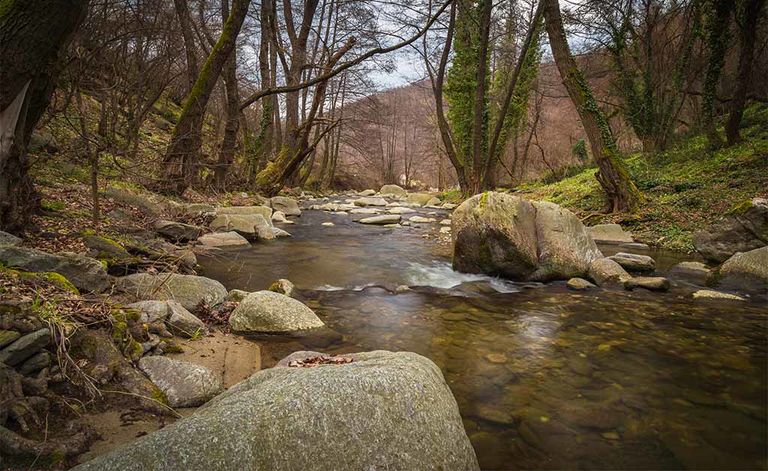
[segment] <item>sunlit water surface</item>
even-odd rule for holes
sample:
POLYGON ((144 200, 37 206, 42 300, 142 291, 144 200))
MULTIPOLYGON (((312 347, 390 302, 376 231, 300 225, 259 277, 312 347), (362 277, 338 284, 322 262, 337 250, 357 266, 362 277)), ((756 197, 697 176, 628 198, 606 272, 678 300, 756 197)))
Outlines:
MULTIPOLYGON (((438 224, 393 229, 365 226, 352 221, 359 218, 306 210, 295 225, 285 226, 293 238, 201 258, 204 274, 220 280, 230 289, 262 290, 277 278, 288 278, 297 285, 304 300, 329 327, 308 335, 258 337, 267 350, 267 366, 294 350, 312 349, 334 354, 377 349, 413 351, 431 358, 440 367, 458 403, 466 429, 483 469, 768 469, 767 430, 768 308, 763 301, 694 303, 688 294, 696 287, 680 284, 667 294, 613 291, 571 292, 562 284, 513 283, 488 277, 454 273, 447 258, 434 249, 438 224), (320 226, 323 221, 334 221, 335 227, 320 226)), ((661 273, 686 257, 656 251, 661 273)))

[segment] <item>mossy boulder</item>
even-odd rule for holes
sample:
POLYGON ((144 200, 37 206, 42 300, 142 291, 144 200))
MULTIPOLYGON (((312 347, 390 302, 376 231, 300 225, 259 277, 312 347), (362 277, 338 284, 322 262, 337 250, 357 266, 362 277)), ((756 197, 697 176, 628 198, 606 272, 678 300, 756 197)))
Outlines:
POLYGON ((392 184, 388 184, 382 186, 379 192, 382 195, 387 196, 404 197, 407 195, 407 191, 401 187, 397 185, 392 184))
POLYGON ((147 273, 140 273, 121 277, 116 279, 115 288, 133 297, 137 300, 177 300, 186 310, 193 310, 202 303, 212 307, 224 302, 227 296, 227 290, 222 284, 215 280, 201 276, 185 275, 170 273, 151 274, 147 273))
POLYGON ((750 201, 738 205, 721 220, 693 234, 693 240, 696 250, 708 261, 716 263, 722 263, 737 252, 745 252, 768 245, 768 199, 760 198, 755 198, 750 201))
POLYGON ((433 199, 432 195, 425 193, 408 193, 406 197, 406 202, 417 205, 422 206, 426 205, 433 199))
POLYGON ((742 253, 738 253, 729 258, 719 269, 720 282, 723 287, 737 291, 752 292, 764 295, 768 295, 768 246, 742 253))
POLYGON ((216 469, 289 470, 319 471, 324 470, 475 470, 479 469, 475 453, 465 432, 456 402, 439 368, 430 360, 415 353, 376 351, 349 355, 353 362, 341 364, 325 364, 312 368, 278 367, 260 371, 215 398, 190 416, 75 468, 79 471, 113 469, 128 471, 149 469, 203 471, 216 469))
POLYGON ((7 246, 0 246, 0 263, 6 266, 30 272, 53 272, 61 275, 79 290, 90 292, 104 292, 110 285, 110 279, 104 267, 98 260, 79 254, 65 252, 58 254, 52 254, 31 248, 7 246))

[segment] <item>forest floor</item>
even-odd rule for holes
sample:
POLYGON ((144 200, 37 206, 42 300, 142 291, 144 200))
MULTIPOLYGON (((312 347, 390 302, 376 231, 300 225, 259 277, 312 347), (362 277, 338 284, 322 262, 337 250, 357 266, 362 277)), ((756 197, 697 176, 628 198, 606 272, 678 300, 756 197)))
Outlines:
POLYGON ((604 202, 601 189, 594 175, 596 167, 577 169, 578 173, 553 183, 536 182, 521 185, 515 188, 529 198, 548 200, 573 210, 589 225, 607 222, 619 223, 634 234, 639 241, 655 246, 678 251, 693 251, 692 237, 695 231, 735 209, 753 197, 768 197, 768 106, 758 105, 750 108, 744 118, 741 130, 743 141, 735 146, 714 151, 708 151, 706 137, 702 135, 688 136, 672 144, 668 150, 650 155, 639 153, 628 156, 626 160, 629 170, 645 198, 639 209, 632 213, 606 214, 601 213, 604 202))

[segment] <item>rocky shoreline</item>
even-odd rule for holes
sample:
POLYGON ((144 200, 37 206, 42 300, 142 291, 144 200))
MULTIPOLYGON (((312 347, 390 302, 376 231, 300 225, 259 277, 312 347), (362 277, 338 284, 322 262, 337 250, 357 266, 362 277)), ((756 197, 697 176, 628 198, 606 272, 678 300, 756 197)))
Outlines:
MULTIPOLYGON (((617 224, 587 228, 569 211, 551 203, 529 202, 517 196, 490 192, 470 198, 458 207, 427 193, 411 193, 391 184, 381 189, 320 197, 300 193, 266 199, 244 195, 243 204, 222 206, 206 203, 183 204, 149 194, 114 188, 104 194, 118 205, 110 214, 126 230, 117 237, 84 229, 77 234, 86 253, 51 253, 27 246, 19 237, 0 232, 0 267, 4 291, 0 306, 0 373, 3 377, 2 451, 20 465, 43 456, 46 464, 69 466, 97 440, 94 428, 74 419, 80 412, 118 410, 174 422, 175 409, 200 407, 199 411, 167 428, 82 465, 81 469, 148 469, 177 469, 182 461, 190 469, 260 466, 277 469, 316 469, 318 453, 324 457, 320 463, 352 463, 354 468, 370 465, 415 469, 440 465, 447 469, 477 469, 477 460, 463 428, 456 403, 438 368, 429 360, 414 354, 383 352, 360 353, 339 359, 314 352, 298 355, 234 385, 213 364, 178 356, 198 339, 216 337, 230 346, 247 333, 279 334, 323 328, 323 321, 296 297, 291 281, 279 280, 260 291, 227 290, 219 281, 196 275, 197 255, 290 237, 290 226, 303 209, 348 216, 358 223, 392 228, 427 227, 438 243, 454 247, 454 269, 524 281, 565 281, 571 290, 612 289, 667 291, 673 283, 684 282, 701 287, 691 292, 692 299, 744 301, 751 296, 766 296, 768 249, 764 244, 742 253, 737 249, 756 245, 744 234, 738 247, 725 247, 714 228, 701 240, 717 246, 717 256, 725 262, 714 270, 701 262, 683 262, 670 269, 668 278, 653 276, 656 261, 631 251, 641 246, 617 224), (303 437, 307 414, 336 431, 333 443, 309 447, 304 453, 285 453, 281 447, 303 437), (268 444, 236 439, 253 431, 280 425, 268 444), (49 414, 56 419, 50 439, 41 440, 42 418, 49 414), (595 241, 620 245, 624 250, 604 258, 595 241), (356 443, 386 443, 386 449, 375 454, 356 443), (66 410, 67 397, 92 406, 66 410), (130 214, 142 213, 144 225, 133 225, 130 214), (268 397, 284 398, 302 391, 301 397, 269 403, 268 397), (210 435, 229 445, 211 448, 210 435), (393 424, 406 428, 393 436, 393 424), (179 443, 166 453, 168 442, 179 443), (204 441, 188 440, 190 433, 204 441)), ((765 200, 755 199, 751 207, 731 217, 754 234, 765 234, 768 221, 765 200)), ((258 356, 258 345, 245 342, 246 356, 258 356)), ((244 379, 260 367, 253 360, 238 379, 244 379)), ((725 221, 719 225, 733 233, 737 224, 725 221)))

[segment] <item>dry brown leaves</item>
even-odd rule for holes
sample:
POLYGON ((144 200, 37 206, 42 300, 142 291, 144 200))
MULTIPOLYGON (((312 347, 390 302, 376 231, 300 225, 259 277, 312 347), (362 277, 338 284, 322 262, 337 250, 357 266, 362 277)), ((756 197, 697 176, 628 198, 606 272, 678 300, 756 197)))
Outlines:
POLYGON ((340 356, 331 357, 327 356, 317 356, 313 357, 310 357, 303 360, 293 360, 288 363, 288 367, 305 368, 309 368, 324 365, 332 365, 347 364, 354 361, 353 358, 340 356))

